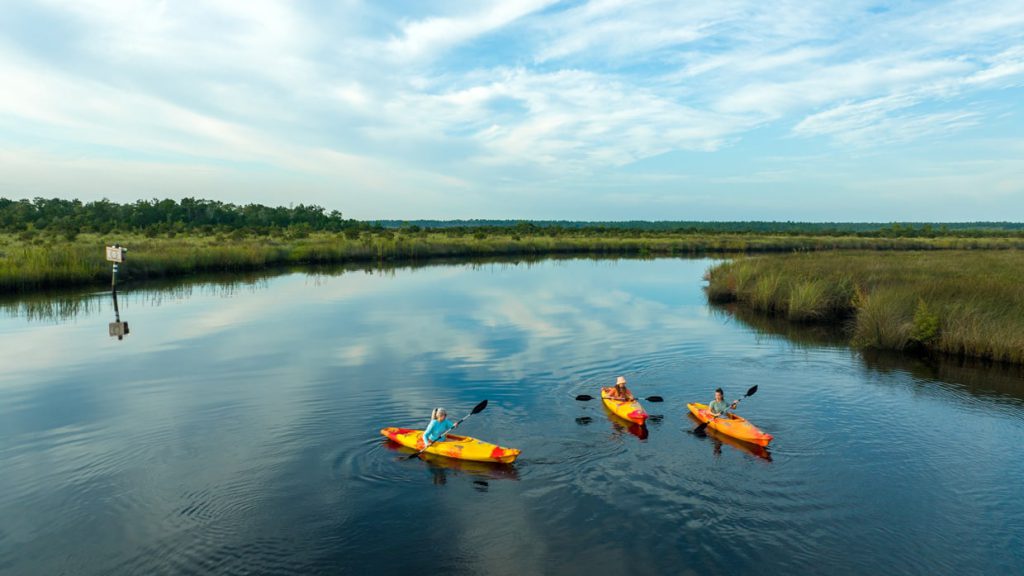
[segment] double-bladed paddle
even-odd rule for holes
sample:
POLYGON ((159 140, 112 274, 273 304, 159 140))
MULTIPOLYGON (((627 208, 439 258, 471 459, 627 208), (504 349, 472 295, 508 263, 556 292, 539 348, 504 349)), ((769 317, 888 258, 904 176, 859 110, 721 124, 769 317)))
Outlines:
MULTIPOLYGON (((462 422, 470 416, 479 413, 485 409, 489 401, 485 399, 474 407, 471 412, 464 417, 457 421, 453 427, 453 429, 458 427, 462 422)), ((436 441, 428 443, 422 450, 421 450, 409 456, 407 459, 411 459, 417 457, 424 452, 436 441)))
MULTIPOLYGON (((755 385, 749 389, 745 395, 738 399, 734 401, 731 405, 733 410, 735 407, 743 398, 751 396, 755 394, 758 388, 758 385, 755 385)), ((693 433, 700 433, 704 431, 707 427, 711 420, 706 421, 708 422, 703 422, 693 430, 693 433)))
MULTIPOLYGON (((583 394, 585 395, 578 395, 574 398, 578 401, 587 401, 592 400, 597 398, 592 396, 583 394)), ((664 401, 661 396, 651 396, 643 399, 642 400, 655 403, 664 401)), ((619 400, 613 398, 611 400, 619 400)))

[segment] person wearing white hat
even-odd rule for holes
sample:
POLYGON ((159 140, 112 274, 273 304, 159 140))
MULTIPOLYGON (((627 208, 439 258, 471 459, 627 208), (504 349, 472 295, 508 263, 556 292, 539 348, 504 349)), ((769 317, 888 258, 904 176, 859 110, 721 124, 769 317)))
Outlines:
POLYGON ((619 400, 628 401, 634 400, 635 398, 626 386, 626 379, 622 376, 618 376, 615 384, 608 398, 619 400))

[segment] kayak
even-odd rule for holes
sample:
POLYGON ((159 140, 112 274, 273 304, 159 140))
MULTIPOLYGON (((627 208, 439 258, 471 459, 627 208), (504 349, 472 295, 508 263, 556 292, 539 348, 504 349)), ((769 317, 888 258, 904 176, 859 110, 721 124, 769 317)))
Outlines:
POLYGON ((601 388, 601 395, 604 405, 616 415, 626 420, 640 424, 644 424, 648 416, 644 409, 637 400, 626 401, 609 398, 614 388, 612 387, 601 388))
POLYGON ((747 442, 761 446, 767 446, 774 436, 763 432, 743 418, 731 413, 727 414, 728 418, 713 418, 706 404, 696 403, 690 403, 686 405, 692 414, 702 422, 708 422, 708 427, 722 433, 747 442))
MULTIPOLYGON (((519 449, 503 447, 466 436, 460 436, 448 433, 445 440, 436 442, 427 447, 424 452, 456 459, 485 462, 513 463, 520 453, 519 449)), ((424 446, 422 438, 424 430, 418 430, 394 427, 382 428, 380 433, 394 442, 416 450, 422 450, 424 446)))
MULTIPOLYGON (((518 472, 516 466, 493 462, 484 462, 465 460, 460 460, 423 452, 419 457, 432 469, 453 470, 484 478, 498 480, 510 479, 519 481, 518 472)), ((408 456, 411 449, 391 441, 386 441, 384 444, 386 449, 408 456)))
MULTIPOLYGON (((721 444, 726 444, 733 448, 767 461, 772 461, 772 457, 767 447, 740 440, 709 428, 705 428, 705 433, 707 437, 721 444)), ((692 414, 687 414, 688 419, 695 424, 700 424, 701 422, 697 417, 692 414)))

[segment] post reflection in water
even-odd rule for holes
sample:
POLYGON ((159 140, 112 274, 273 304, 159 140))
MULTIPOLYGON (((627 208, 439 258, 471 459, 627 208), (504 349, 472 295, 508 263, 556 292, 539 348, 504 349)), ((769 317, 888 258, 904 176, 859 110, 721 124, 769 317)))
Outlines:
POLYGON ((113 297, 107 290, 0 299, 0 572, 6 574, 405 574, 412 573, 481 574, 726 573, 837 574, 894 573, 979 574, 1016 573, 1024 562, 1024 504, 1016 478, 1024 477, 1024 389, 1021 369, 856 352, 828 331, 810 331, 707 305, 701 278, 711 260, 560 260, 520 263, 329 269, 132 286, 113 297), (432 455, 414 459, 379 435, 381 427, 423 422, 437 405, 459 415, 484 398, 490 402, 465 430, 473 436, 523 450, 513 467, 469 462, 432 455), (769 451, 714 432, 697 438, 685 403, 706 400, 717 384, 733 392, 756 384, 760 392, 743 402, 742 414, 775 438, 769 451), (575 401, 580 390, 595 391, 620 374, 666 396, 644 428, 617 420, 596 402, 575 401), (121 311, 143 328, 117 344, 96 334, 103 323, 122 322, 121 311))
POLYGON ((111 338, 116 336, 118 340, 123 340, 124 336, 129 335, 129 327, 127 322, 122 322, 120 316, 120 312, 118 304, 118 297, 116 287, 111 290, 113 306, 116 320, 108 325, 108 334, 111 338))

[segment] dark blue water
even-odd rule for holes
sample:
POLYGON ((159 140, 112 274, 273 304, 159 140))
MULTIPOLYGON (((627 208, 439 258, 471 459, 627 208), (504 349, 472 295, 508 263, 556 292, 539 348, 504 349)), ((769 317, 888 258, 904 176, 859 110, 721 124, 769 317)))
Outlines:
POLYGON ((701 289, 707 260, 600 261, 574 260, 521 264, 450 265, 376 272, 295 273, 243 282, 137 287, 120 295, 120 312, 131 332, 121 341, 106 334, 115 314, 108 293, 0 302, 0 574, 608 574, 612 573, 707 574, 1021 573, 1024 569, 1024 381, 1020 369, 930 362, 854 352, 825 337, 746 319, 707 305, 701 289), (459 418, 485 398, 489 407, 466 421, 460 432, 524 450, 514 467, 466 464, 438 458, 406 460, 377 433, 384 426, 423 427, 437 405, 459 418), (717 385, 732 399, 756 383, 760 389, 738 411, 777 439, 765 451, 719 436, 694 436, 685 403, 710 400, 717 385), (645 405, 657 417, 644 431, 611 418, 598 403, 573 400, 613 381, 624 374, 638 396, 662 395, 666 402, 645 405))

